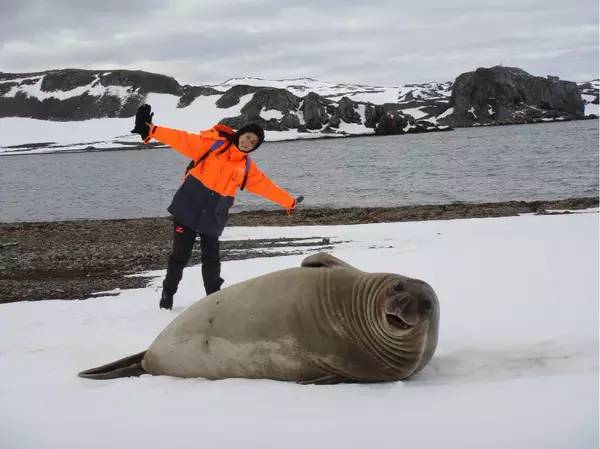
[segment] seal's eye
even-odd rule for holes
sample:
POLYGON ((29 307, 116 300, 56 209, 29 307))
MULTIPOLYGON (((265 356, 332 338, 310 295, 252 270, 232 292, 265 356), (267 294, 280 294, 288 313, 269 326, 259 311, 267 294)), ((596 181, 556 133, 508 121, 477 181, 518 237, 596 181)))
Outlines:
POLYGON ((398 283, 393 286, 394 291, 399 292, 404 291, 405 288, 403 283, 401 282, 398 283))

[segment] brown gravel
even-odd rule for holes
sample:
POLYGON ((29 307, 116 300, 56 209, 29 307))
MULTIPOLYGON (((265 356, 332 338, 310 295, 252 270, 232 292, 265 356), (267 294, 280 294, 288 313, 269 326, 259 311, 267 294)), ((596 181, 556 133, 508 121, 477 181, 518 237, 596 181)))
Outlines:
MULTIPOLYGON (((113 220, 91 220, 33 223, 0 223, 0 303, 41 299, 83 299, 97 292, 123 288, 143 287, 147 282, 146 278, 125 276, 147 270, 164 269, 171 245, 171 221, 169 217, 113 220)), ((590 197, 551 201, 520 201, 474 204, 459 203, 442 205, 384 208, 300 209, 290 217, 280 211, 263 211, 243 212, 231 215, 228 225, 245 226, 322 225, 455 219, 460 218, 512 216, 522 213, 545 213, 549 210, 570 210, 598 207, 598 197, 590 197)), ((335 243, 317 236, 303 242, 275 239, 221 242, 222 260, 240 259, 279 255, 273 248, 292 246, 301 254, 304 245, 309 253, 319 248, 331 248, 335 243)), ((199 253, 195 250, 192 263, 199 263, 199 253)))

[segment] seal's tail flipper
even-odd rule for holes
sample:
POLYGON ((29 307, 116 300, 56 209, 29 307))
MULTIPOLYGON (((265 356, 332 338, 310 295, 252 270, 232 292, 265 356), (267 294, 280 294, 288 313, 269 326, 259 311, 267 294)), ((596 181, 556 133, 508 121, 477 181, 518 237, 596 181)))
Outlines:
POLYGON ((94 379, 110 379, 124 377, 136 377, 146 373, 141 364, 143 358, 147 351, 144 351, 137 354, 129 356, 108 364, 95 368, 90 369, 83 371, 78 374, 79 377, 94 379))

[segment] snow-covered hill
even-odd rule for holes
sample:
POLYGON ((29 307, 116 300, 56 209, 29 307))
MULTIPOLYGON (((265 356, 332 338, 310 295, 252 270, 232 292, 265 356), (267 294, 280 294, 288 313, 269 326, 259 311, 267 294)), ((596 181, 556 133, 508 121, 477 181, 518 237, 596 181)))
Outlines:
POLYGON ((217 85, 196 87, 164 82, 164 78, 154 79, 144 74, 115 76, 115 72, 73 72, 39 73, 27 75, 0 74, 0 111, 5 118, 0 119, 0 132, 3 136, 0 146, 0 154, 7 154, 139 147, 139 138, 128 133, 132 126, 132 117, 138 104, 146 102, 152 105, 156 123, 195 132, 207 128, 220 121, 247 116, 248 120, 260 120, 267 130, 266 138, 271 141, 318 137, 375 134, 378 121, 389 114, 390 105, 400 116, 400 132, 440 129, 433 123, 418 124, 418 120, 424 116, 415 105, 415 100, 426 101, 431 97, 446 104, 451 83, 387 87, 328 83, 308 78, 284 80, 267 80, 256 78, 236 78, 217 85), (7 116, 11 100, 22 115, 32 115, 38 118, 7 116), (91 116, 87 121, 73 119, 91 116), (245 112, 258 108, 254 115, 245 112), (403 115, 401 103, 407 107, 403 115), (93 117, 94 113, 105 117, 93 117))
MULTIPOLYGON (((180 85, 174 78, 138 71, 95 71, 68 69, 26 74, 0 73, 0 155, 42 152, 136 148, 140 146, 139 138, 129 134, 137 107, 145 102, 153 106, 156 123, 195 132, 210 127, 221 120, 235 127, 250 121, 258 122, 267 129, 266 137, 269 141, 308 138, 433 131, 447 129, 447 125, 471 126, 470 118, 450 121, 456 114, 453 104, 453 82, 376 86, 356 84, 333 84, 309 78, 270 80, 255 78, 235 78, 219 84, 200 86, 180 85)), ((587 114, 598 112, 598 80, 580 84, 587 114)), ((563 119, 559 112, 553 112, 551 118, 539 120, 563 119)), ((495 124, 491 117, 486 124, 495 124)))

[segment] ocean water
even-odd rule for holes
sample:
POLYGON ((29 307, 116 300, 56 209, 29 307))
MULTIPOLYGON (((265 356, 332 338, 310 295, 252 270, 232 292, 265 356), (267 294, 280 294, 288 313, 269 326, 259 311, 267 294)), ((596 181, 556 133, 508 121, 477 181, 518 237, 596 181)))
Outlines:
MULTIPOLYGON (((295 196, 305 196, 304 207, 362 207, 520 200, 553 199, 599 195, 598 120, 571 122, 457 129, 449 132, 395 136, 378 136, 265 143, 251 156, 268 176, 295 196)), ((170 149, 105 152, 25 155, 0 157, 0 222, 51 221, 77 219, 126 218, 168 215, 166 209, 182 180, 187 159, 170 149)), ((233 210, 273 209, 279 206, 246 192, 239 192, 233 210)))

